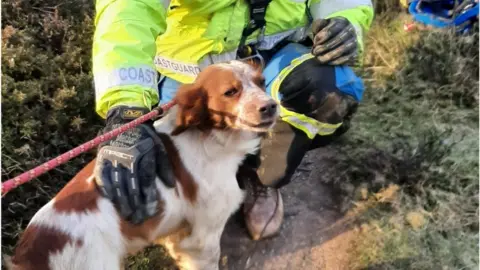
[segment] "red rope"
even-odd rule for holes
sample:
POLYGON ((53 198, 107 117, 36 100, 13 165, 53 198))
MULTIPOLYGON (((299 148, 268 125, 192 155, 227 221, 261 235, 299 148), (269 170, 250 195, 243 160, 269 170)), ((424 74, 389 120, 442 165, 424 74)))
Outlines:
POLYGON ((170 109, 176 103, 172 101, 154 109, 150 112, 128 123, 95 138, 71 150, 32 169, 2 183, 1 189, 2 197, 10 191, 18 186, 30 181, 35 178, 44 173, 51 170, 56 167, 65 163, 75 157, 85 152, 86 152, 104 142, 109 140, 125 131, 141 124, 142 123, 155 117, 170 109))

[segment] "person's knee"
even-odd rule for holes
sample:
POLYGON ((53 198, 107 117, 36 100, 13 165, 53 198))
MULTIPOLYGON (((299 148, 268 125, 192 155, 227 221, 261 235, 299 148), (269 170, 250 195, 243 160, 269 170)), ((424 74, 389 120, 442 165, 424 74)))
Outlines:
POLYGON ((324 65, 320 64, 314 59, 309 59, 293 69, 289 75, 282 81, 279 91, 282 95, 282 105, 293 111, 313 118, 321 122, 332 124, 340 123, 346 118, 351 117, 355 112, 362 97, 364 88, 361 79, 357 77, 349 67, 324 65))
POLYGON ((314 59, 309 59, 296 67, 286 76, 280 86, 279 91, 282 95, 282 105, 289 110, 298 114, 307 116, 319 125, 334 125, 338 126, 330 134, 317 134, 313 137, 310 149, 314 149, 328 145, 349 130, 351 125, 351 121, 363 96, 364 86, 362 80, 356 76, 351 68, 346 66, 333 66, 320 64, 314 59))

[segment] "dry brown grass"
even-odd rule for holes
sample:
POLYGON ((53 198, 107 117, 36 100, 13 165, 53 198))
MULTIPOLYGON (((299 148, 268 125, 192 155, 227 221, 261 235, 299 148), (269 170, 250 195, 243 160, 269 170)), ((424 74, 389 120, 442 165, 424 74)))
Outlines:
POLYGON ((345 141, 334 148, 337 153, 331 162, 330 170, 322 172, 324 181, 335 182, 349 199, 344 202, 357 205, 352 212, 364 225, 360 227, 351 252, 351 269, 478 269, 479 217, 478 146, 478 89, 479 77, 478 28, 473 36, 459 37, 447 31, 416 31, 407 33, 401 28, 405 18, 403 14, 385 14, 378 17, 367 40, 364 76, 367 87, 367 92, 355 118, 355 125, 345 141), (379 189, 393 182, 399 187, 388 200, 382 201, 385 191, 378 194, 379 189), (365 193, 369 195, 365 201, 365 193))
POLYGON ((400 6, 401 1, 405 1, 403 0, 374 0, 372 1, 376 12, 378 14, 386 12, 396 12, 400 10, 401 8, 401 4, 400 6))
POLYGON ((401 68, 403 58, 399 56, 404 56, 406 51, 418 38, 420 33, 416 32, 406 33, 403 28, 403 23, 410 20, 409 15, 404 13, 379 13, 373 23, 371 30, 367 36, 365 42, 366 52, 364 60, 364 71, 367 75, 366 82, 373 87, 380 88, 384 87, 387 80, 401 68))

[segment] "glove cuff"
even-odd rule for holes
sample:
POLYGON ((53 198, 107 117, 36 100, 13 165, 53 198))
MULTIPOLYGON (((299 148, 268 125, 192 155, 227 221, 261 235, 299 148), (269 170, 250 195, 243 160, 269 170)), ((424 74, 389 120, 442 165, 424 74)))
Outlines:
POLYGON ((106 121, 108 123, 114 122, 116 123, 121 122, 126 123, 131 121, 149 112, 151 111, 148 108, 140 107, 122 105, 120 106, 116 106, 112 108, 107 112, 106 121))

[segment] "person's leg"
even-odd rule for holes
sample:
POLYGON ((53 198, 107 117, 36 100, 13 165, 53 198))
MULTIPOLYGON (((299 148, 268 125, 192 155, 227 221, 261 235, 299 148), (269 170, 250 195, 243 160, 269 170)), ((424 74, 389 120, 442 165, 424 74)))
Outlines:
POLYGON ((269 187, 274 185, 278 182, 291 178, 296 168, 300 164, 304 152, 310 149, 310 140, 302 134, 299 130, 294 128, 284 121, 279 120, 270 134, 262 142, 259 153, 248 157, 239 171, 243 171, 243 179, 239 179, 244 185, 247 192, 243 209, 247 228, 252 238, 257 240, 275 235, 279 230, 283 221, 284 210, 283 209, 283 201, 279 188, 269 187), (290 146, 295 144, 294 151, 289 153, 290 146))
POLYGON ((280 228, 283 218, 283 204, 279 188, 289 183, 294 173, 307 151, 326 145, 348 130, 350 119, 363 92, 363 85, 360 79, 354 75, 350 68, 321 65, 308 58, 309 48, 299 44, 289 44, 273 56, 264 70, 267 84, 267 91, 282 104, 283 108, 288 108, 289 113, 281 112, 281 118, 269 136, 263 140, 260 151, 256 157, 250 157, 244 164, 242 170, 250 172, 239 181, 246 182, 247 196, 244 208, 247 227, 252 238, 256 240, 274 235, 280 228))
MULTIPOLYGON (((290 177, 294 171, 291 167, 296 167, 295 162, 290 162, 290 167, 287 159, 288 150, 295 138, 295 133, 298 131, 286 122, 279 119, 274 127, 273 131, 268 134, 262 142, 259 152, 255 155, 248 156, 244 163, 241 167, 237 176, 240 184, 245 186, 247 193, 243 208, 244 215, 247 228, 252 238, 257 240, 275 235, 278 232, 283 221, 283 201, 279 189, 268 187, 285 177, 290 177)), ((290 65, 291 61, 304 53, 308 53, 309 49, 298 44, 289 44, 276 53, 270 56, 263 72, 266 81, 267 91, 271 95, 271 88, 281 71, 285 68, 290 65)), ((300 148, 307 150, 310 146, 309 142, 300 141, 296 143, 300 148)), ((300 162, 301 158, 292 158, 292 160, 300 162)))

